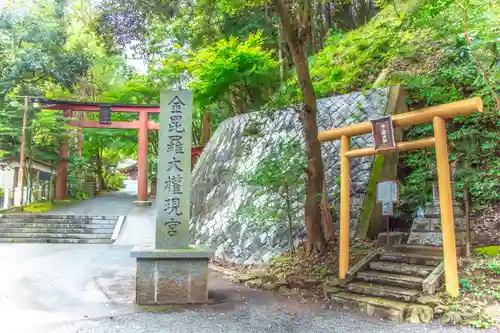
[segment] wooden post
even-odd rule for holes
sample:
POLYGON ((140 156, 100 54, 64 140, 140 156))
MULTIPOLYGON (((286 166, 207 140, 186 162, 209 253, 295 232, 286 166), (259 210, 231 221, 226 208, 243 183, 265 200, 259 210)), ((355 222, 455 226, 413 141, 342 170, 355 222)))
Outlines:
MULTIPOLYGON (((60 148, 59 158, 59 162, 56 171, 56 187, 55 200, 65 200, 67 196, 67 185, 68 163, 69 152, 68 145, 68 138, 63 138, 60 148)), ((64 110, 64 118, 71 118, 72 110, 64 110)))
POLYGON ((436 142, 436 154, 438 178, 440 207, 443 239, 443 252, 445 272, 446 291, 452 297, 458 297, 459 293, 455 234, 451 185, 450 166, 449 168, 447 141, 445 122, 443 118, 437 116, 433 118, 434 133, 436 142))
POLYGON ((25 151, 26 131, 28 111, 28 96, 24 96, 24 109, 22 123, 22 127, 20 147, 20 162, 18 181, 18 186, 20 194, 20 206, 22 206, 24 202, 23 192, 24 182, 25 157, 25 151))
POLYGON ((464 184, 464 198, 465 208, 466 230, 466 255, 469 259, 471 255, 471 229, 470 208, 470 200, 469 195, 468 184, 464 184))
MULTIPOLYGON (((77 132, 78 132, 77 151, 78 155, 81 159, 82 156, 83 146, 83 134, 84 130, 82 127, 78 127, 77 132)), ((84 112, 79 112, 78 114, 78 118, 80 121, 84 120, 84 112)))
POLYGON ((203 141, 202 145, 205 146, 206 146, 210 139, 211 135, 211 118, 209 110, 205 110, 203 116, 203 122, 202 126, 203 136, 203 141))
POLYGON ((148 202, 148 111, 144 111, 139 113, 139 119, 138 142, 138 195, 137 199, 138 203, 143 203, 148 202))
POLYGON ((339 280, 345 280, 349 266, 349 247, 350 203, 350 162, 346 154, 349 150, 350 141, 348 136, 341 136, 341 147, 340 158, 341 164, 340 203, 340 237, 339 260, 339 280))

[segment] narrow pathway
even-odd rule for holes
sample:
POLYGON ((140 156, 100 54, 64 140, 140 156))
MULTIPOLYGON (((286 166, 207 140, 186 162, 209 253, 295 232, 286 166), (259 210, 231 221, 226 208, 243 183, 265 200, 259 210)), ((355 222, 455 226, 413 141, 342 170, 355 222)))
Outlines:
POLYGON ((136 200, 136 181, 125 181, 125 188, 117 192, 105 193, 96 197, 52 210, 46 214, 60 214, 83 215, 100 215, 113 216, 126 215, 134 206, 133 202, 136 200))

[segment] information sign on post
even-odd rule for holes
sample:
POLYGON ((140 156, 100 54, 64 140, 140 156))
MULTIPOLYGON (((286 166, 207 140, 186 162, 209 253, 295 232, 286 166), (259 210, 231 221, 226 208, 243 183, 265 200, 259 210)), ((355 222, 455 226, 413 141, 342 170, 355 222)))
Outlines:
POLYGON ((389 235, 390 229, 390 224, 389 217, 394 216, 394 208, 393 203, 398 201, 399 197, 398 182, 394 180, 385 180, 377 183, 376 196, 377 201, 381 203, 382 216, 384 217, 386 225, 386 242, 385 246, 388 247, 390 246, 390 239, 389 235))
POLYGON ((396 147, 393 124, 392 123, 392 118, 390 115, 375 119, 371 120, 372 126, 372 132, 375 148, 375 149, 379 151, 384 150, 394 150, 396 147))
POLYGON ((399 197, 398 182, 394 180, 386 180, 378 183, 377 184, 377 189, 376 193, 377 201, 380 202, 397 202, 399 199, 399 197))
POLYGON ((393 203, 391 202, 382 202, 382 216, 393 216, 394 214, 393 207, 393 203))

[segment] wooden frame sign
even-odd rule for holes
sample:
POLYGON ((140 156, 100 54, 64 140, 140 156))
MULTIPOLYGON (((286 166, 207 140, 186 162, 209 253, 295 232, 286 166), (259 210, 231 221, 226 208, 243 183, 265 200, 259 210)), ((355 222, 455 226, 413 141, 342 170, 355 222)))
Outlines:
POLYGON ((396 146, 392 117, 389 115, 376 119, 370 120, 372 125, 372 132, 375 149, 379 151, 386 150, 395 150, 396 146))
POLYGON ((99 123, 102 124, 111 124, 111 106, 107 105, 101 105, 99 109, 99 123))
POLYGON ((394 180, 385 180, 378 183, 377 182, 376 194, 376 198, 378 202, 397 202, 399 199, 399 193, 398 182, 394 180))

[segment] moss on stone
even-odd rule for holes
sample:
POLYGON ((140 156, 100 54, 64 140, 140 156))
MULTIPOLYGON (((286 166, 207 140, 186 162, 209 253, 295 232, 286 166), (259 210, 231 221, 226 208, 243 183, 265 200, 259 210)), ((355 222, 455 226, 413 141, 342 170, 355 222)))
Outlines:
POLYGON ((164 306, 144 306, 142 307, 145 312, 164 312, 169 311, 172 307, 171 305, 168 305, 164 306))
POLYGON ((493 257, 500 256, 500 246, 486 246, 488 247, 484 247, 478 248, 475 250, 477 253, 485 255, 489 257, 493 257))
POLYGON ((380 155, 375 157, 366 194, 360 216, 356 236, 359 238, 365 238, 369 229, 370 223, 372 216, 373 210, 375 206, 376 200, 376 187, 381 178, 384 162, 384 155, 380 155))

